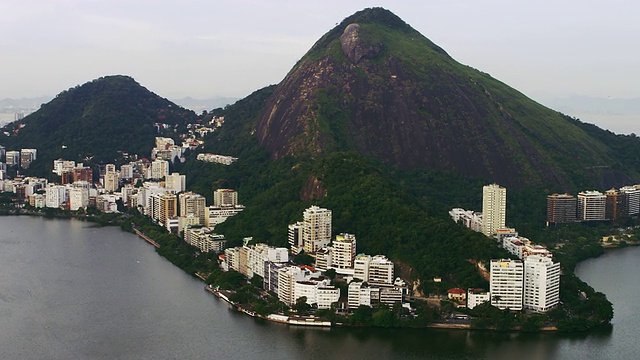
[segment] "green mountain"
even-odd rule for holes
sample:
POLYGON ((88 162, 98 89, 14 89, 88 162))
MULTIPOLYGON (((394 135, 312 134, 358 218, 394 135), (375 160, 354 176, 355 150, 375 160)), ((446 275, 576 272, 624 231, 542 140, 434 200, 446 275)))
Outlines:
POLYGON ((188 121, 192 121, 197 117, 194 112, 182 108, 144 88, 133 79, 126 76, 106 76, 62 92, 34 113, 19 121, 8 124, 1 130, 11 135, 0 135, 0 143, 8 149, 33 148, 38 149, 38 159, 32 164, 30 172, 43 176, 50 172, 53 160, 61 157, 65 159, 96 163, 111 163, 122 157, 122 152, 147 156, 154 145, 154 137, 163 134, 172 135, 174 126, 184 125, 188 121), (160 129, 155 123, 169 124, 169 129, 160 129))
POLYGON ((572 191, 616 185, 638 178, 640 143, 636 138, 616 136, 546 108, 487 75, 457 62, 386 9, 368 9, 352 15, 320 39, 279 85, 264 88, 224 109, 225 125, 207 140, 202 151, 232 155, 240 158, 232 167, 217 166, 189 160, 185 167, 189 187, 210 197, 212 188, 237 188, 246 210, 215 228, 227 236, 231 245, 239 244, 243 237, 253 236, 256 240, 286 247, 286 225, 301 219, 302 210, 312 204, 333 209, 334 232, 356 233, 359 252, 386 254, 399 264, 405 278, 420 279, 424 291, 436 292, 448 286, 487 286, 473 264, 506 255, 492 240, 452 223, 446 216, 450 207, 481 208, 482 186, 494 180, 509 188, 507 225, 516 226, 523 235, 543 226, 546 193, 564 190, 572 191), (439 285, 429 280, 440 275, 445 281, 439 285))
POLYGON ((334 151, 352 150, 404 169, 439 169, 487 179, 512 188, 556 183, 567 189, 593 182, 604 187, 620 184, 638 175, 638 169, 625 168, 607 144, 560 114, 537 103, 485 73, 459 63, 440 48, 389 11, 379 8, 362 10, 347 18, 321 38, 301 59, 278 86, 260 115, 255 128, 260 144, 276 159, 286 156, 316 156, 334 151))

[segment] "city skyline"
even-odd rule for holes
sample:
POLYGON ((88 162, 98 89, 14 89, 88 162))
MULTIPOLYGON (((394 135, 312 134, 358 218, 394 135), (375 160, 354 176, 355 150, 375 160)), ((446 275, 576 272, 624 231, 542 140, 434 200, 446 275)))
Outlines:
POLYGON ((363 1, 338 2, 333 0, 318 3, 275 1, 242 1, 230 3, 190 1, 180 3, 140 1, 107 1, 86 2, 75 0, 48 2, 36 0, 25 2, 11 0, 0 4, 0 28, 7 36, 0 41, 6 54, 0 72, 0 98, 54 96, 62 91, 102 76, 120 74, 131 76, 144 86, 164 97, 172 99, 188 97, 201 98, 225 97, 242 98, 262 87, 278 83, 318 39, 346 17, 367 7, 380 6, 390 10, 428 38, 443 48, 457 61, 487 73, 541 103, 617 132, 639 132, 631 120, 610 112, 605 119, 590 109, 593 118, 581 116, 580 105, 563 106, 559 98, 638 99, 636 64, 640 62, 640 55, 632 46, 640 28, 633 15, 640 5, 626 1, 616 1, 607 3, 570 1, 559 3, 544 1, 533 4, 516 4, 501 0, 483 2, 457 1, 442 3, 421 2, 363 1))

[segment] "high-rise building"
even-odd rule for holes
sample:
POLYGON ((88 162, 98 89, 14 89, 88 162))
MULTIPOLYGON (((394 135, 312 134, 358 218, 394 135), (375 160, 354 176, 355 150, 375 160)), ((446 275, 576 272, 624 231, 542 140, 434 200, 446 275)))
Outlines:
POLYGON ((150 200, 151 210, 149 215, 153 219, 162 224, 166 224, 168 218, 172 218, 177 216, 177 197, 174 193, 165 192, 163 193, 154 193, 150 196, 150 200))
POLYGON ((123 179, 128 180, 132 179, 134 175, 133 166, 130 164, 123 164, 120 168, 120 177, 123 179))
POLYGON ((377 255, 372 257, 369 267, 368 282, 374 285, 392 285, 394 280, 394 265, 386 256, 382 255, 377 255))
POLYGON ((524 261, 524 299, 523 297, 524 308, 539 312, 545 312, 557 306, 559 302, 560 282, 560 263, 554 263, 551 258, 538 255, 530 255, 524 261))
POLYGON ((355 257, 354 262, 354 279, 358 279, 364 282, 369 282, 369 268, 371 260, 371 256, 364 254, 360 254, 355 257))
POLYGON ((206 221, 206 217, 208 216, 208 209, 206 206, 206 200, 204 196, 191 192, 187 192, 178 194, 179 202, 179 217, 185 217, 191 215, 198 219, 198 224, 204 225, 206 221))
POLYGON ((68 190, 69 202, 69 208, 72 212, 78 210, 82 208, 86 208, 89 204, 89 189, 86 187, 74 186, 68 190))
POLYGON ((495 260, 491 260, 490 273, 490 283, 491 305, 501 309, 522 310, 523 306, 523 287, 524 269, 522 260, 513 260, 505 259, 495 260))
POLYGON ((592 221, 605 220, 606 196, 600 192, 596 191, 586 191, 578 193, 578 220, 583 221, 592 221))
POLYGON ((178 193, 186 191, 186 175, 182 175, 178 173, 173 173, 170 175, 165 175, 165 188, 170 191, 178 193))
POLYGON ((216 189, 213 194, 213 207, 221 207, 234 206, 238 205, 238 195, 236 191, 231 189, 216 189))
POLYGON ((547 222, 552 223, 570 223, 576 221, 577 205, 577 200, 573 195, 567 194, 554 194, 547 196, 547 222))
POLYGON ((482 232, 487 236, 492 236, 496 230, 505 227, 506 219, 506 189, 496 184, 483 186, 483 213, 482 232))
POLYGON ((354 260, 356 253, 356 237, 352 234, 343 233, 336 236, 331 248, 331 267, 339 269, 350 269, 354 267, 354 260))
POLYGON ((299 253, 303 246, 303 233, 302 235, 303 223, 301 222, 297 222, 288 226, 288 242, 290 246, 291 251, 295 253, 299 253))
POLYGON ((36 160, 37 154, 37 150, 35 149, 21 149, 20 154, 20 166, 25 169, 29 168, 30 164, 35 160, 36 160))
POLYGON ((103 185, 104 183, 104 189, 108 192, 114 192, 118 189, 119 185, 119 176, 117 172, 116 173, 116 168, 114 164, 106 164, 105 167, 104 180, 103 185))
POLYGON ((621 188, 620 187, 620 192, 626 194, 626 208, 629 216, 634 216, 640 214, 640 186, 626 186, 621 188))
POLYGON ((606 199, 605 208, 605 219, 610 220, 619 220, 620 218, 624 218, 628 216, 627 202, 627 194, 619 191, 615 189, 611 189, 605 192, 606 199))
POLYGON ((330 243, 332 234, 332 211, 327 209, 312 206, 303 212, 303 248, 306 253, 314 253, 319 249, 326 246, 330 243))
POLYGON ((169 175, 169 162, 165 160, 157 159, 151 163, 149 178, 154 179, 161 179, 168 175, 169 175))
POLYGON ((20 151, 16 151, 10 150, 8 152, 7 150, 5 154, 6 158, 6 165, 10 167, 13 166, 18 165, 20 162, 20 151))

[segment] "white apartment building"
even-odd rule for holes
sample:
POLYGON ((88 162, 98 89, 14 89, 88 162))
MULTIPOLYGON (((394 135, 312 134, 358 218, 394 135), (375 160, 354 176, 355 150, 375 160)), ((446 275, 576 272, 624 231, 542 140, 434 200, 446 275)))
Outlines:
POLYGON ((212 251, 218 253, 223 252, 226 245, 226 240, 224 235, 213 233, 212 229, 202 227, 204 228, 189 228, 185 230, 185 241, 191 245, 200 249, 201 251, 206 253, 212 251))
POLYGON ((174 172, 170 175, 165 175, 165 188, 170 191, 178 193, 186 191, 186 175, 182 175, 174 172))
POLYGON ((120 168, 120 176, 122 179, 129 180, 133 178, 134 174, 134 169, 132 165, 130 164, 123 164, 120 168))
POLYGON ((369 264, 368 275, 368 282, 373 285, 392 285, 394 281, 394 264, 383 255, 377 255, 373 256, 369 264))
POLYGON ((331 247, 327 247, 318 250, 315 255, 315 267, 317 270, 326 271, 332 267, 332 251, 331 247))
POLYGON ((228 248, 224 250, 225 258, 223 269, 227 271, 232 270, 239 271, 239 252, 240 248, 228 248))
POLYGON ((225 221, 230 217, 234 216, 241 212, 245 209, 243 205, 238 205, 231 207, 218 207, 212 206, 208 207, 207 214, 205 218, 205 226, 210 227, 214 227, 219 224, 225 221))
POLYGON ((482 213, 471 211, 473 210, 465 210, 461 208, 454 208, 448 212, 454 222, 459 223, 473 231, 482 232, 482 228, 483 218, 482 213))
POLYGON ((326 284, 327 285, 318 285, 316 293, 317 307, 319 309, 330 309, 332 304, 338 302, 340 297, 340 289, 334 286, 326 284))
POLYGON ((557 306, 559 302, 560 284, 560 263, 554 263, 551 258, 538 255, 530 255, 524 261, 524 308, 539 312, 545 312, 557 306))
POLYGON ((354 262, 354 279, 358 279, 364 282, 369 282, 369 265, 371 261, 371 256, 364 254, 360 254, 355 257, 354 262))
POLYGON ((150 170, 148 174, 148 178, 155 179, 161 179, 166 177, 169 173, 169 162, 165 160, 157 159, 151 162, 150 170))
POLYGON ((20 164, 20 151, 19 151, 10 150, 5 152, 5 162, 8 167, 18 165, 20 164))
MULTIPOLYGON (((279 300, 290 306, 296 303, 295 285, 297 281, 304 281, 310 278, 313 274, 307 269, 303 269, 296 266, 289 266, 278 269, 278 296, 279 300)), ((318 271, 317 275, 319 275, 318 271)))
POLYGON ((504 228, 506 223, 506 189, 496 184, 483 186, 483 197, 482 220, 482 232, 487 236, 491 237, 495 233, 497 229, 504 228))
POLYGON ((45 189, 45 206, 51 208, 60 208, 64 203, 68 201, 68 188, 64 186, 60 185, 50 185, 45 189))
POLYGON ((495 260, 491 260, 490 273, 490 282, 491 304, 492 305, 501 309, 522 310, 523 306, 523 290, 524 268, 521 260, 513 260, 505 259, 495 260))
POLYGON ((89 189, 84 187, 72 187, 68 189, 69 201, 69 210, 74 211, 78 210, 81 208, 85 209, 89 204, 89 189))
POLYGON ((340 292, 339 288, 331 285, 329 280, 312 279, 296 281, 295 286, 295 294, 294 296, 296 300, 302 297, 306 297, 306 303, 310 305, 317 305, 317 309, 329 309, 332 303, 339 301, 340 292))
POLYGON ((481 304, 486 302, 490 302, 490 292, 487 292, 482 289, 478 289, 470 288, 467 293, 467 308, 472 309, 477 306, 481 304))
POLYGON ((606 199, 606 195, 598 191, 586 191, 578 193, 577 199, 578 197, 578 220, 583 221, 592 221, 605 220, 606 199))
POLYGON ((640 186, 627 186, 620 188, 620 192, 627 196, 626 203, 628 211, 628 215, 633 216, 640 214, 640 186))
POLYGON ((303 248, 306 253, 314 253, 319 249, 327 246, 331 242, 332 232, 332 211, 327 209, 312 206, 303 212, 303 248))
POLYGON ((331 263, 328 267, 339 269, 352 269, 354 266, 354 261, 356 253, 356 237, 352 234, 342 233, 337 235, 332 244, 330 252, 331 263))

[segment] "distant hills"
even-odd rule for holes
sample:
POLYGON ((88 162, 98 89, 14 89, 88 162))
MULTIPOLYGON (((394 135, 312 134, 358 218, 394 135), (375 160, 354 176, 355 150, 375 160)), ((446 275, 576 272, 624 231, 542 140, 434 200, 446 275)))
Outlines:
POLYGON ((90 159, 95 163, 112 163, 122 156, 122 152, 147 156, 154 144, 154 137, 165 131, 154 125, 158 123, 168 124, 173 132, 174 127, 183 125, 197 117, 193 111, 187 110, 151 92, 128 76, 106 76, 62 92, 49 102, 41 106, 39 110, 28 116, 24 120, 10 123, 2 129, 11 136, 0 135, 0 143, 9 149, 32 148, 38 149, 38 160, 32 164, 33 172, 43 176, 51 166, 51 161, 59 157, 79 161, 90 159))

